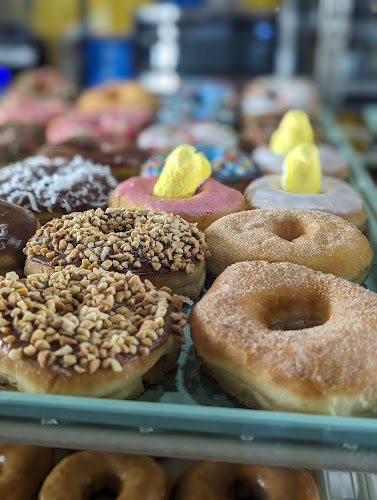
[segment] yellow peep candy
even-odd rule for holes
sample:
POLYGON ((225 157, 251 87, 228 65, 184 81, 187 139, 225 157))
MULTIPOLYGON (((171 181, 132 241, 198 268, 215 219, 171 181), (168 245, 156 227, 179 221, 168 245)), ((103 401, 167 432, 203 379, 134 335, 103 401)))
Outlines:
POLYGON ((305 112, 298 110, 289 110, 283 117, 278 127, 272 135, 270 139, 270 148, 273 153, 278 154, 286 154, 297 145, 304 142, 307 143, 314 143, 314 135, 308 116, 305 112))
POLYGON ((316 193, 320 193, 322 172, 319 157, 318 149, 315 145, 308 143, 302 143, 295 147, 292 151, 288 153, 283 164, 282 187, 287 192, 302 194, 316 193))
POLYGON ((211 174, 211 165, 205 156, 201 153, 196 153, 195 148, 189 145, 180 145, 173 150, 166 159, 164 168, 153 190, 153 196, 161 198, 176 199, 188 198, 192 197, 201 181, 207 179, 211 174))

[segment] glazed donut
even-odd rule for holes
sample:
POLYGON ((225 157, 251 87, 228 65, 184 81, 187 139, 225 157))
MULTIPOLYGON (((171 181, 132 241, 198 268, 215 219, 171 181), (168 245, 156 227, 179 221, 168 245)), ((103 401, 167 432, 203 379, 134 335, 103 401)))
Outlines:
POLYGON ((49 143, 60 143, 73 138, 89 137, 95 139, 116 140, 129 143, 133 142, 141 128, 151 121, 152 115, 150 112, 143 109, 123 110, 114 109, 88 113, 75 111, 57 116, 49 122, 46 131, 46 136, 49 143))
POLYGON ((43 156, 34 156, 0 169, 0 199, 17 204, 34 212, 41 224, 70 212, 85 210, 94 207, 106 206, 107 198, 116 185, 116 180, 111 175, 109 167, 101 165, 96 165, 78 156, 71 161, 60 158, 50 159, 43 156))
POLYGON ((270 262, 293 262, 361 284, 365 281, 369 274, 373 257, 373 252, 366 237, 354 226, 343 219, 332 214, 317 211, 273 209, 261 209, 231 214, 216 221, 204 232, 210 255, 207 259, 207 264, 211 273, 217 276, 229 266, 237 262, 263 260, 270 262))
POLYGON ((4 274, 10 271, 16 271, 22 274, 25 261, 25 257, 23 250, 29 238, 33 236, 39 226, 37 219, 32 212, 17 205, 0 200, 0 274, 4 274))
POLYGON ((118 110, 126 110, 131 109, 146 110, 153 113, 156 109, 157 103, 156 97, 134 80, 123 80, 94 86, 82 92, 76 103, 76 107, 81 111, 88 112, 92 112, 103 111, 111 109, 118 110))
POLYGON ((71 160, 78 155, 96 164, 106 165, 110 167, 112 175, 120 182, 128 178, 139 174, 141 166, 147 157, 146 153, 133 145, 124 144, 120 141, 114 141, 100 140, 87 137, 80 138, 74 138, 58 144, 46 144, 37 151, 37 154, 53 158, 62 157, 71 160))
MULTIPOLYGON (((318 150, 321 167, 324 175, 344 179, 349 175, 349 168, 347 163, 343 156, 334 148, 329 145, 323 144, 318 144, 318 150)), ((252 159, 258 167, 262 175, 279 174, 283 173, 283 166, 285 155, 275 154, 267 147, 257 147, 252 154, 252 159)))
POLYGON ((208 292, 193 308, 189 319, 192 337, 201 366, 218 381, 223 389, 250 407, 258 406, 266 410, 338 415, 375 415, 377 410, 377 379, 375 367, 375 354, 377 347, 377 295, 354 283, 292 263, 270 263, 263 261, 235 263, 218 276, 208 292))
POLYGON ((302 469, 231 463, 205 461, 184 472, 178 483, 174 500, 220 500, 243 499, 286 500, 320 500, 319 493, 315 481, 309 473, 302 469))
POLYGON ((29 124, 23 124, 11 122, 0 127, 0 166, 6 165, 13 162, 20 160, 35 153, 36 149, 45 141, 44 127, 39 125, 29 124))
POLYGON ((163 211, 179 215, 189 222, 197 222, 199 230, 204 230, 214 221, 223 216, 233 212, 245 210, 246 207, 243 195, 237 191, 222 184, 212 178, 207 179, 204 183, 200 185, 195 194, 191 198, 175 199, 159 198, 155 197, 151 194, 159 176, 151 176, 147 177, 133 177, 119 184, 108 200, 109 207, 122 207, 132 209, 145 209, 157 211, 163 211))
POLYGON ((226 149, 233 149, 237 147, 238 137, 234 129, 228 126, 212 122, 192 122, 178 125, 174 124, 157 124, 151 125, 143 130, 139 135, 137 139, 137 143, 140 148, 153 152, 153 151, 164 150, 169 151, 177 146, 184 143, 193 145, 197 148, 206 148, 215 147, 226 149))
POLYGON ((0 277, 1 328, 0 333, 0 378, 11 387, 24 392, 133 399, 143 392, 145 383, 159 383, 167 372, 175 368, 184 338, 182 328, 185 323, 185 315, 181 312, 182 298, 176 295, 172 296, 169 289, 156 290, 148 280, 142 283, 139 277, 131 273, 123 274, 69 266, 64 270, 51 274, 36 274, 22 280, 14 273, 8 273, 6 277, 0 277))
MULTIPOLYGON (((243 191, 246 186, 252 181, 259 177, 259 170, 253 163, 249 155, 237 150, 222 150, 215 148, 198 148, 198 152, 203 152, 210 162, 212 169, 212 177, 216 180, 226 185, 238 190, 243 191)), ((166 154, 156 153, 149 158, 141 167, 141 175, 145 176, 156 175, 160 175, 164 167, 166 160, 166 154)))
POLYGON ((253 209, 262 209, 266 208, 283 209, 295 209, 314 210, 332 213, 341 217, 355 225, 360 230, 364 230, 366 221, 366 216, 362 200, 356 192, 344 181, 331 177, 322 176, 321 187, 321 192, 317 194, 298 194, 283 191, 281 187, 281 175, 268 175, 254 181, 249 185, 245 191, 245 196, 248 208, 253 209))
POLYGON ((15 97, 5 96, 0 102, 0 126, 11 122, 15 122, 25 124, 41 125, 46 126, 47 122, 56 116, 68 112, 71 108, 71 104, 60 99, 51 98, 41 99, 22 97, 15 97))
POLYGON ((30 69, 19 74, 15 77, 8 92, 13 95, 42 99, 51 98, 56 98, 66 100, 74 99, 77 93, 77 88, 75 84, 53 68, 48 66, 44 67, 30 69))
POLYGON ((0 443, 0 461, 1 465, 0 484, 0 496, 1 500, 30 500, 36 495, 42 482, 53 466, 53 450, 48 448, 42 448, 34 446, 29 446, 13 444, 6 444, 0 443))
POLYGON ((100 209, 73 213, 54 220, 42 227, 27 244, 25 250, 26 256, 25 275, 41 272, 50 274, 56 270, 68 265, 82 266, 126 273, 131 270, 134 274, 138 274, 143 280, 148 279, 157 287, 168 286, 173 292, 194 298, 200 293, 204 285, 206 246, 203 233, 198 230, 195 224, 190 224, 180 217, 169 214, 146 211, 108 208, 104 211, 100 209))
POLYGON ((112 493, 112 498, 119 500, 168 500, 170 489, 170 480, 165 470, 152 459, 146 456, 89 451, 82 451, 71 455, 63 459, 52 471, 45 480, 38 496, 38 500, 82 500, 92 498, 95 494, 105 490, 112 493))

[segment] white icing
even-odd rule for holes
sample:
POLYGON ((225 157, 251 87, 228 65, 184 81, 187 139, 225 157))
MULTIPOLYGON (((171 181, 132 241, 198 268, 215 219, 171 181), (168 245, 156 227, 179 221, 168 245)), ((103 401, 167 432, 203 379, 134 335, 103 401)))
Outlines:
POLYGON ((88 208, 106 205, 107 199, 112 190, 116 187, 116 180, 112 177, 109 167, 93 163, 76 155, 71 161, 61 158, 50 159, 43 156, 34 156, 0 169, 0 198, 13 203, 19 204, 36 212, 47 212, 60 211, 62 207, 68 213, 88 203, 88 208))
POLYGON ((299 194, 284 192, 281 187, 281 175, 268 175, 254 181, 249 185, 245 192, 245 196, 248 201, 254 208, 293 209, 298 209, 317 210, 325 212, 329 212, 340 216, 353 214, 362 211, 363 205, 362 201, 358 194, 345 182, 336 178, 328 177, 323 177, 321 184, 321 193, 317 194, 299 194))
MULTIPOLYGON (((254 150, 252 157, 253 160, 259 168, 263 176, 264 175, 270 173, 281 173, 282 171, 285 155, 277 154, 273 153, 268 147, 259 147, 254 150)), ((324 175, 335 175, 347 168, 347 163, 343 156, 334 148, 325 144, 318 144, 319 155, 322 171, 324 175)))

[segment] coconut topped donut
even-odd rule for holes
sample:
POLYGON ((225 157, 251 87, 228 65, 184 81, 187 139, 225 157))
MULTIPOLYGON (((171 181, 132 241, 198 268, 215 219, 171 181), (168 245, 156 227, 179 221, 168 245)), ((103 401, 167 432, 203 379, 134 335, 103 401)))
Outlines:
POLYGON ((50 159, 43 156, 35 156, 1 169, 0 174, 0 199, 15 203, 33 211, 41 222, 45 221, 57 216, 74 211, 85 210, 94 207, 106 206, 107 197, 116 185, 116 181, 111 175, 109 167, 94 164, 78 156, 74 157, 71 161, 60 158, 50 159))
MULTIPOLYGON (((180 312, 182 301, 181 297, 171 295, 168 289, 158 290, 149 282, 142 283, 139 277, 132 274, 104 273, 95 269, 69 267, 52 275, 36 274, 21 280, 16 273, 8 273, 5 278, 0 277, 1 328, 0 333, 0 376, 21 391, 30 392, 97 396, 104 397, 118 394, 124 397, 134 397, 143 391, 142 377, 157 363, 161 356, 172 354, 175 362, 183 339, 182 327, 185 323, 185 315, 180 312)), ((171 359, 162 371, 172 368, 171 359)))

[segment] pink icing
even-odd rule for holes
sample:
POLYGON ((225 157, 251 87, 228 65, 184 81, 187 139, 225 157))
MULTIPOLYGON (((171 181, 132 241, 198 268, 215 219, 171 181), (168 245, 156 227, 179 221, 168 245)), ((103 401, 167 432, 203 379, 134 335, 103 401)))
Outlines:
POLYGON ((163 211, 182 215, 186 214, 192 217, 207 215, 210 216, 215 216, 225 213, 236 211, 243 199, 243 195, 234 189, 230 188, 211 178, 207 179, 199 188, 197 193, 192 198, 178 199, 164 199, 155 197, 151 195, 153 188, 157 181, 159 176, 155 175, 147 177, 132 177, 118 185, 115 191, 115 196, 120 197, 126 195, 129 200, 136 205, 145 205, 147 209, 158 211, 163 211))

